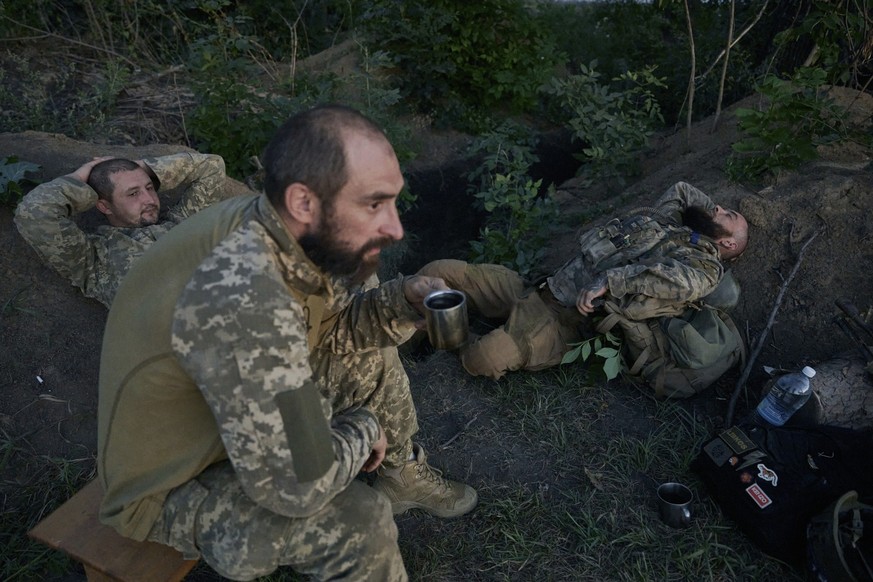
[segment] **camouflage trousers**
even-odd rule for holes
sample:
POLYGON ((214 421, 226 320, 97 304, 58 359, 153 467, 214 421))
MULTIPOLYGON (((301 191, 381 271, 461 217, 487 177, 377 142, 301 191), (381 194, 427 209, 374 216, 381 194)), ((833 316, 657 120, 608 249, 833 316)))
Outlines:
POLYGON ((330 401, 335 413, 365 406, 376 416, 387 437, 388 447, 383 464, 388 467, 400 467, 412 456, 412 437, 418 430, 417 417, 410 390, 409 381, 396 348, 378 349, 347 354, 338 356, 319 349, 314 350, 310 358, 310 364, 323 396, 330 401))
MULTIPOLYGON (((187 557, 200 556, 221 575, 234 580, 248 580, 271 573, 279 566, 288 566, 317 580, 346 579, 350 580, 403 581, 407 576, 397 542, 397 533, 389 500, 361 480, 356 480, 316 514, 303 518, 292 518, 277 514, 251 500, 236 477, 230 461, 214 464, 195 478, 170 492, 164 504, 162 513, 149 534, 150 540, 175 547, 187 557)), ((408 381, 395 347, 336 356, 325 352, 314 351, 310 362, 325 397, 330 400, 335 412, 365 406, 378 417, 389 442, 385 466, 399 466, 411 456, 412 438, 418 427, 408 381)))
POLYGON ((417 274, 443 278, 449 287, 463 291, 467 297, 469 312, 504 323, 487 334, 474 339, 459 350, 462 365, 471 374, 499 379, 507 372, 521 369, 538 370, 559 364, 563 356, 568 350, 568 343, 581 341, 582 335, 580 328, 584 319, 576 309, 562 306, 551 295, 547 287, 541 289, 531 286, 517 273, 500 265, 470 264, 456 260, 438 260, 425 265, 417 274))

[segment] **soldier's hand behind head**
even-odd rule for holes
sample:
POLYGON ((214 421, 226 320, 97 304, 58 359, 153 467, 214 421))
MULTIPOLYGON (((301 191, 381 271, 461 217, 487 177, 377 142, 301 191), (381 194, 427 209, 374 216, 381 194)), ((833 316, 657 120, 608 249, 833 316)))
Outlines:
POLYGON ((94 157, 91 161, 87 162, 70 174, 68 174, 69 177, 74 178, 84 183, 87 183, 89 177, 92 169, 96 164, 106 160, 113 159, 113 156, 94 157))

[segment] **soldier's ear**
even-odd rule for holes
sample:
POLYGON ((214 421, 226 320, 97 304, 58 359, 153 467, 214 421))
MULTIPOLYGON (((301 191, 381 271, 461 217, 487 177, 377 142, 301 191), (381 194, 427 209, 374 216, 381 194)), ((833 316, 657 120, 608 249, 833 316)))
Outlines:
POLYGON ((304 184, 295 182, 291 184, 285 189, 284 198, 285 210, 295 221, 304 225, 309 225, 317 222, 317 214, 319 206, 319 200, 315 193, 304 184))
POLYGON ((112 209, 110 203, 104 199, 101 198, 97 200, 96 205, 95 205, 98 211, 108 216, 112 214, 112 209))
POLYGON ((721 246, 731 251, 737 250, 738 246, 738 242, 732 237, 727 238, 723 238, 718 241, 721 246))

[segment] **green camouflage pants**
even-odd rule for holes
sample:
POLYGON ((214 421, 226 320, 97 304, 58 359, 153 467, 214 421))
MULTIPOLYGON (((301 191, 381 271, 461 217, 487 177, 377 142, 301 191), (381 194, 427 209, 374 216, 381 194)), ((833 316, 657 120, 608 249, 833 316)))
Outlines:
MULTIPOLYGON (((269 574, 280 566, 289 566, 318 580, 341 578, 351 580, 392 581, 408 579, 397 544, 397 532, 388 499, 358 479, 316 514, 303 518, 292 518, 276 514, 252 501, 242 488, 229 461, 212 466, 192 480, 171 491, 164 504, 162 514, 148 535, 150 540, 175 547, 188 557, 200 556, 222 576, 238 580, 248 580, 269 574)), ((336 412, 366 405, 378 418, 390 443, 384 465, 399 466, 410 457, 413 437, 418 427, 408 381, 395 347, 337 356, 315 351, 310 361, 315 377, 336 412)))
POLYGON ((461 290, 467 297, 469 311, 504 323, 489 333, 469 343, 459 350, 462 364, 469 373, 499 379, 507 372, 521 369, 538 370, 559 364, 570 342, 581 341, 580 325, 584 319, 577 310, 560 306, 546 289, 542 290, 529 286, 519 274, 500 265, 482 264, 470 264, 456 260, 438 260, 425 265, 417 274, 443 278, 450 288, 461 290))
POLYGON ((397 531, 388 499, 358 479, 314 515, 304 518, 291 518, 276 514, 252 501, 242 488, 228 460, 211 466, 196 478, 174 490, 165 501, 162 515, 152 529, 148 539, 176 547, 187 556, 200 555, 217 573, 234 580, 249 580, 269 574, 280 566, 288 566, 317 580, 406 581, 407 577, 397 543, 397 531))
POLYGON ((366 406, 377 418, 386 434, 388 445, 384 464, 389 467, 398 467, 408 460, 412 453, 412 437, 418 430, 417 417, 409 386, 409 381, 396 348, 377 349, 338 356, 316 349, 310 357, 310 364, 324 396, 330 401, 335 412, 366 406))

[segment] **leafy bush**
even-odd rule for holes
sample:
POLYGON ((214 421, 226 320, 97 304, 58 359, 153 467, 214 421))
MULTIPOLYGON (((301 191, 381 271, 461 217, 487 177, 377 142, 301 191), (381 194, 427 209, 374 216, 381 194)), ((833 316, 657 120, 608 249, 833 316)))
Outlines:
POLYGON ((419 111, 445 121, 459 121, 467 127, 479 128, 486 119, 482 112, 507 106, 513 112, 528 111, 536 105, 538 87, 550 77, 559 59, 546 29, 538 24, 522 0, 484 0, 476 2, 458 2, 451 0, 375 0, 362 17, 362 24, 373 45, 388 52, 401 73, 398 77, 403 94, 415 104, 419 111))
POLYGON ((31 180, 27 176, 28 173, 38 171, 41 167, 34 163, 23 161, 18 161, 17 157, 13 156, 9 156, 0 160, 0 205, 6 205, 15 206, 23 196, 22 184, 31 180))
MULTIPOLYGON (((394 146, 400 160, 405 161, 413 157, 409 128, 400 122, 396 110, 400 99, 399 90, 384 88, 385 81, 376 74, 385 61, 384 53, 371 54, 362 46, 360 71, 349 71, 341 81, 329 72, 310 74, 298 73, 293 76, 270 74, 277 64, 268 60, 262 62, 253 59, 250 52, 257 49, 257 40, 242 33, 237 24, 247 19, 216 14, 214 33, 198 42, 192 49, 191 80, 198 103, 190 118, 191 132, 198 148, 223 155, 230 175, 241 178, 255 172, 252 158, 259 155, 277 128, 289 117, 297 112, 320 103, 340 101, 356 108, 382 126, 394 146)), ((409 203, 413 198, 407 192, 402 201, 409 203)))
POLYGON ((59 66, 50 76, 37 69, 24 56, 10 55, 0 67, 0 124, 4 131, 21 131, 30 130, 55 132, 81 139, 99 138, 106 143, 119 138, 106 121, 114 112, 118 95, 125 87, 128 81, 129 70, 115 59, 106 61, 101 71, 85 85, 81 81, 82 70, 76 63, 59 66))
POLYGON ((468 190, 474 197, 474 203, 489 213, 485 226, 480 232, 480 240, 471 242, 471 261, 501 264, 527 276, 540 264, 545 253, 546 233, 549 226, 558 216, 558 207, 553 198, 553 187, 549 187, 544 197, 540 195, 542 180, 533 180, 528 174, 530 166, 538 160, 533 151, 536 142, 525 129, 514 123, 507 122, 480 138, 470 148, 471 156, 485 155, 479 166, 466 176, 472 185, 468 190))
POLYGON ((835 103, 823 86, 827 74, 822 68, 799 68, 790 80, 784 80, 772 75, 765 77, 758 87, 758 93, 766 99, 768 105, 762 110, 743 108, 735 110, 739 128, 744 134, 743 138, 732 145, 734 152, 727 162, 727 173, 732 180, 757 180, 766 173, 775 174, 781 170, 792 169, 805 162, 816 158, 818 146, 848 139, 850 133, 846 119, 846 111, 835 103))
POLYGON ((581 67, 581 72, 563 79, 553 78, 543 90, 555 100, 560 111, 559 117, 573 132, 574 139, 584 144, 580 158, 584 163, 579 172, 590 182, 615 179, 623 185, 625 176, 637 174, 638 169, 637 158, 647 145, 656 124, 664 123, 659 106, 652 93, 652 87, 662 86, 662 82, 655 76, 652 68, 647 68, 639 72, 627 72, 614 79, 613 83, 619 85, 621 89, 615 90, 600 83, 600 75, 595 69, 596 63, 581 67))
POLYGON ((783 30, 774 36, 773 42, 784 54, 786 59, 806 58, 806 64, 824 69, 827 84, 862 86, 869 77, 871 69, 869 37, 870 9, 869 3, 836 3, 825 0, 812 0, 804 17, 799 23, 783 30))
MULTIPOLYGON (((594 2, 546 2, 539 5, 540 18, 551 33, 559 51, 567 55, 566 63, 568 70, 573 71, 595 60, 602 78, 613 79, 626 72, 654 66, 664 82, 651 88, 668 123, 677 120, 685 106, 690 59, 687 25, 683 3, 674 1, 641 2, 633 0, 613 0, 594 2)), ((694 107, 695 118, 705 117, 715 110, 719 89, 720 65, 707 74, 703 74, 724 48, 730 13, 729 2, 692 2, 688 4, 692 15, 698 69, 694 107)), ((766 44, 773 39, 750 34, 732 48, 725 87, 725 102, 730 103, 749 95, 754 83, 754 70, 765 56, 766 44)), ((735 20, 737 27, 752 20, 760 8, 757 2, 738 2, 735 7, 735 20)))

